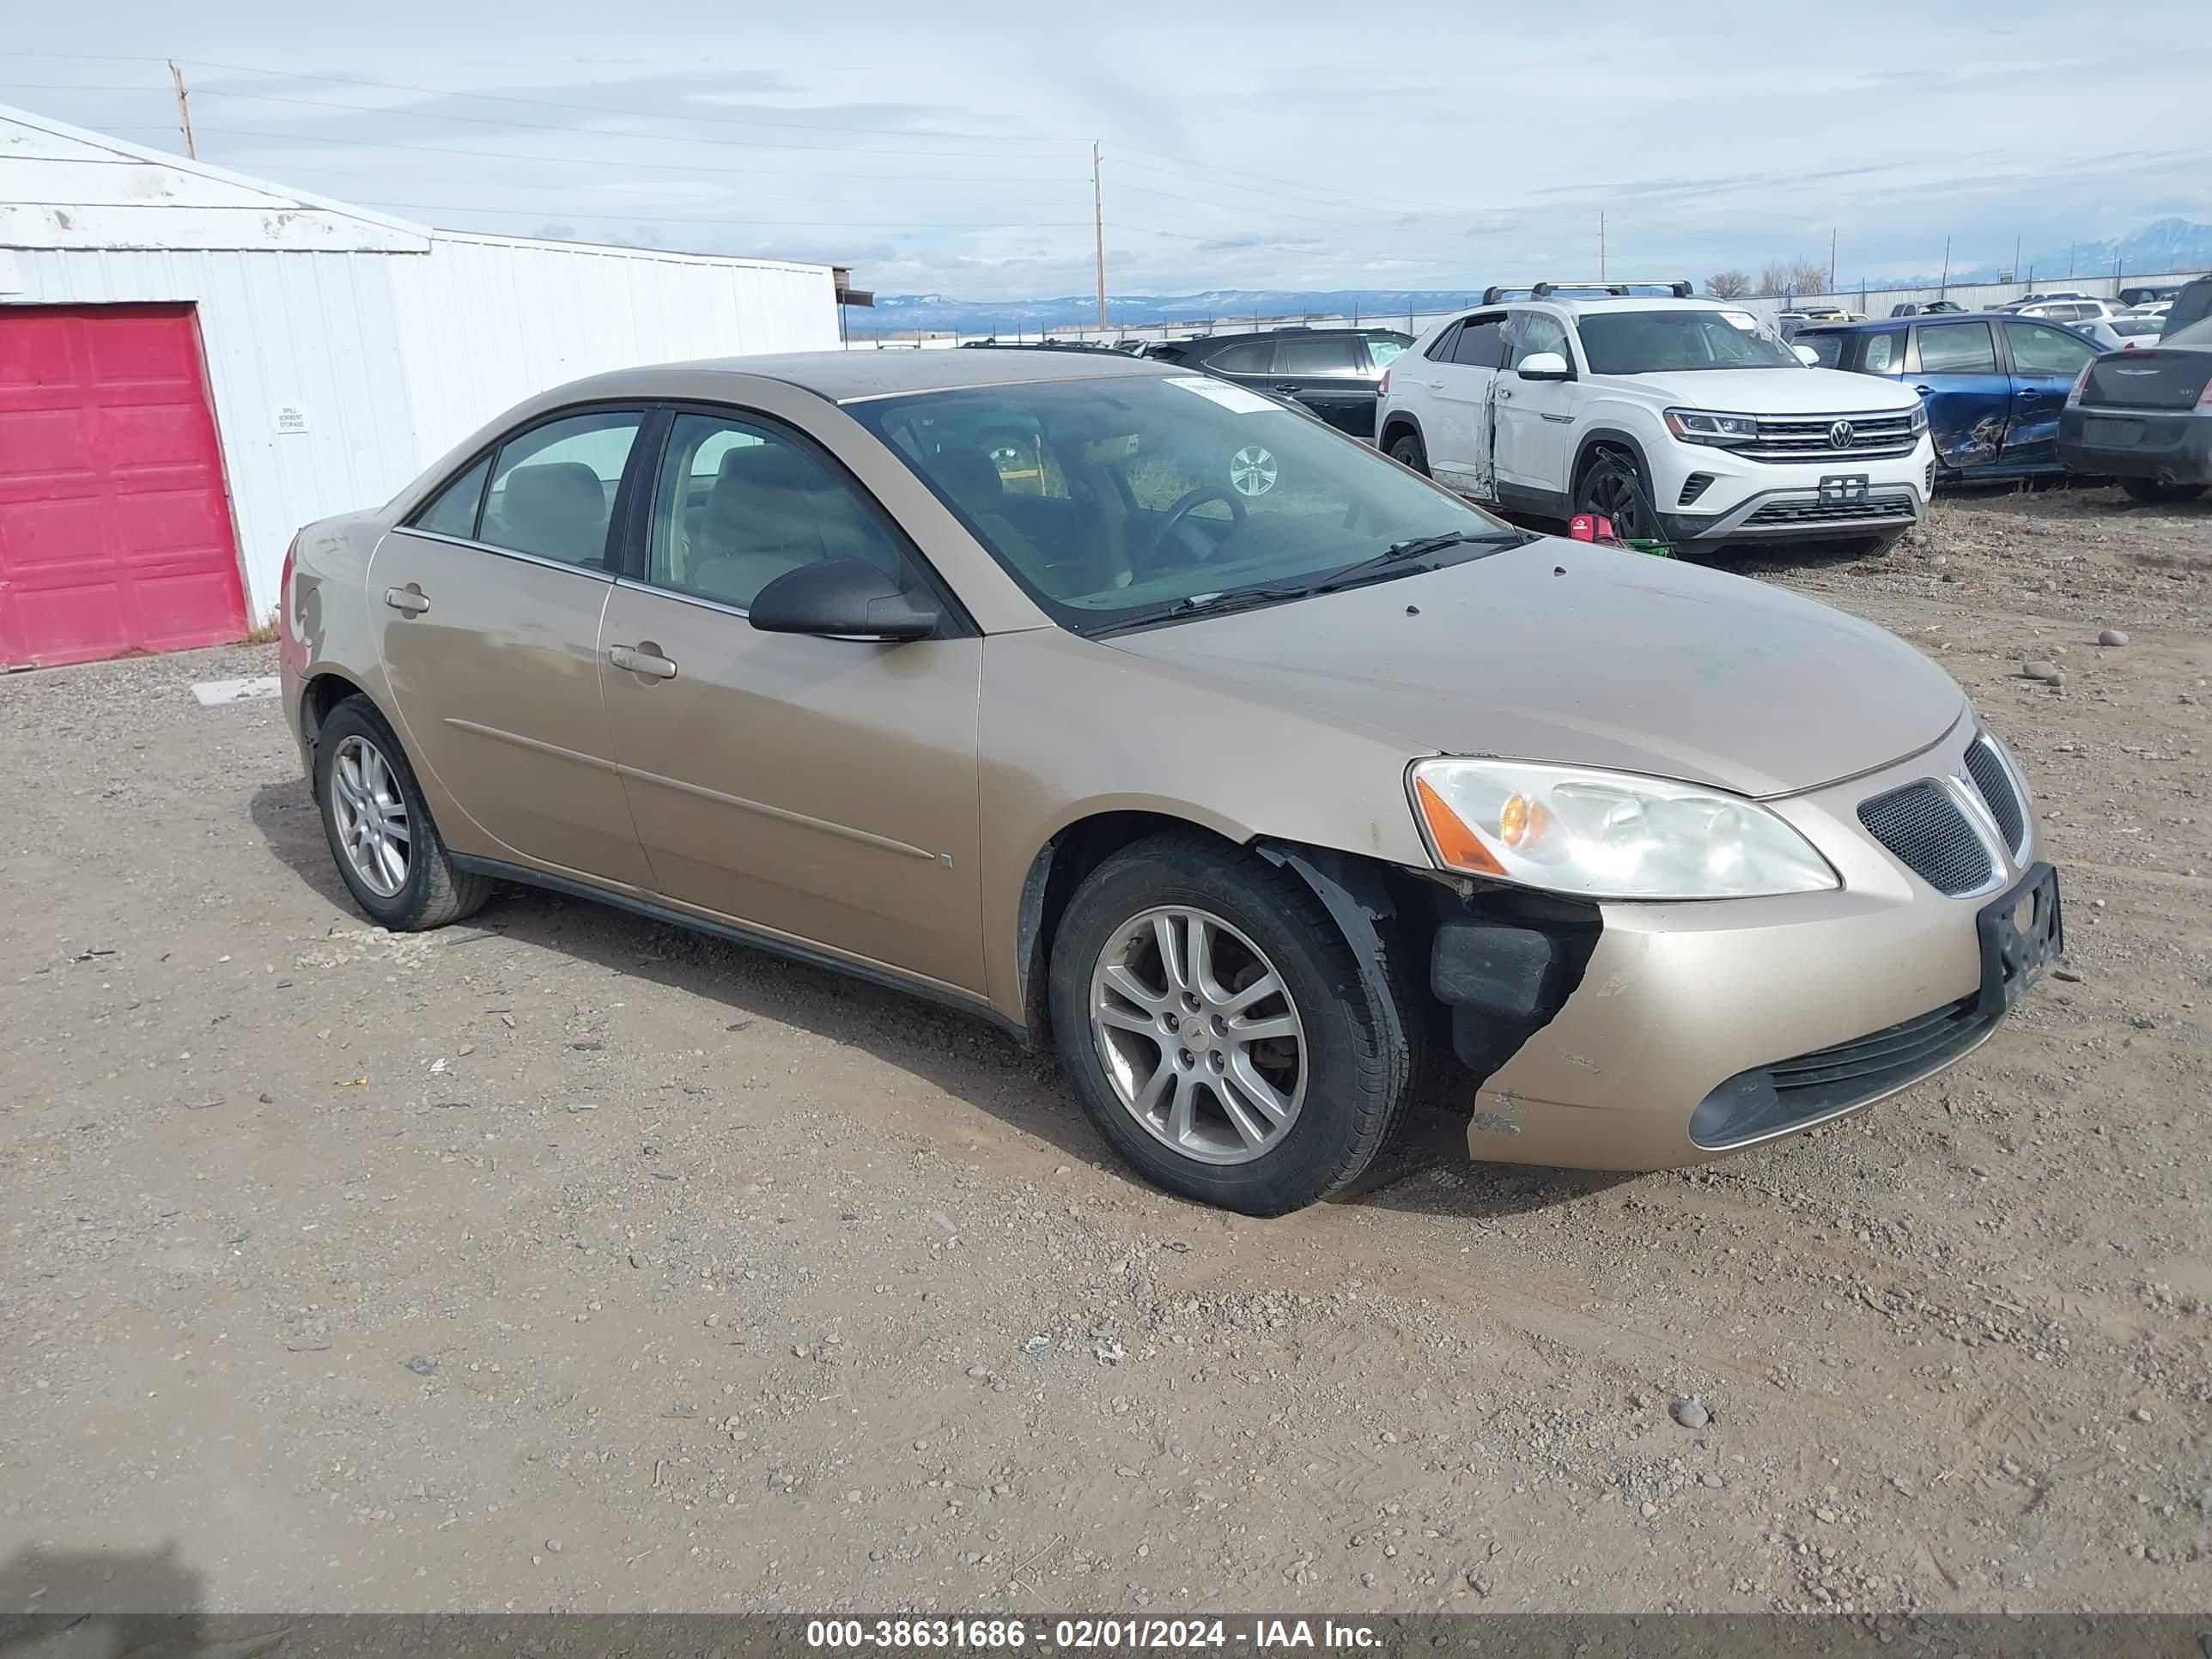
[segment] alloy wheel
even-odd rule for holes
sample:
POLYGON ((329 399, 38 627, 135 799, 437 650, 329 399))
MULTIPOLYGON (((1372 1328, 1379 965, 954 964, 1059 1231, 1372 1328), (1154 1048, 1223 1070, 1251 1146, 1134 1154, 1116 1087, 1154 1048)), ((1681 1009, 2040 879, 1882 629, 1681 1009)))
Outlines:
POLYGON ((1601 471, 1592 480, 1589 487, 1590 509, 1611 520, 1617 535, 1624 541, 1644 538, 1653 533, 1642 490, 1630 476, 1611 467, 1601 471))
POLYGON ((1230 465, 1231 482, 1238 493, 1248 497, 1255 497, 1265 494, 1275 485, 1279 474, 1278 462, 1271 451, 1260 445, 1249 445, 1239 448, 1231 455, 1230 465))
POLYGON ((388 899, 398 894, 408 878, 411 846, 410 826, 406 800, 390 763, 372 742, 359 734, 344 737, 334 756, 330 774, 331 808, 342 850, 356 875, 376 896, 388 899))
POLYGON ((1185 906, 1146 910, 1117 931, 1098 956, 1091 981, 1090 1019, 1096 1048, 1121 1106, 1152 1137, 1184 1157, 1216 1166, 1245 1164, 1270 1152, 1292 1127, 1304 1102, 1308 1073, 1304 1024, 1284 979, 1252 940, 1215 915, 1185 906))

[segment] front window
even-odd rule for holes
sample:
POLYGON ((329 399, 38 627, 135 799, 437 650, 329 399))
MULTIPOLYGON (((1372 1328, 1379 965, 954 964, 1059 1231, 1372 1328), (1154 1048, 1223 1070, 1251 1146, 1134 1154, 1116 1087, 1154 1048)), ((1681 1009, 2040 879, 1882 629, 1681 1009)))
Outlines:
POLYGON ((1751 313, 1697 309, 1597 313, 1583 316, 1577 325, 1586 361, 1593 374, 1628 374, 1704 370, 1803 367, 1789 347, 1761 331, 1751 313))
MULTIPOLYGON (((1513 536, 1499 522, 1314 420, 1240 387, 1205 377, 1129 376, 950 391, 854 403, 846 409, 886 442, 1055 621, 1079 633, 1150 619, 1178 605, 1251 588, 1288 594, 1419 538, 1513 536)), ((1483 546, 1463 544, 1406 563, 1408 569, 1482 553, 1483 546)))

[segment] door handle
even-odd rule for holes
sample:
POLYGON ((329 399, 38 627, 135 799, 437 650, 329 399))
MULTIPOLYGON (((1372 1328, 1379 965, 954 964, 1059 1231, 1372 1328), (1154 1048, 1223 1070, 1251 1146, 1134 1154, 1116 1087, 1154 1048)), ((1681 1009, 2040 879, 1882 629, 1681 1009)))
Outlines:
POLYGON ((411 584, 405 587, 392 587, 386 590, 384 599, 387 606, 410 616, 423 614, 430 608, 430 602, 416 586, 411 584))
POLYGON ((1285 395, 1294 395, 1301 389, 1297 383, 1280 383, 1273 386, 1271 389, 1277 393, 1285 395))
POLYGON ((1497 391, 1496 397, 1502 401, 1510 399, 1513 394, 1510 388, 1500 386, 1497 391))
POLYGON ((675 662, 659 654, 657 648, 648 642, 636 647, 617 645, 609 649, 608 657, 612 666, 659 680, 672 679, 679 672, 675 662))
POLYGON ((1916 392, 1923 397, 1934 395, 1934 388, 1923 385, 1915 386, 1916 392))
POLYGON ((2022 388, 2019 394, 2022 403, 2030 403, 2039 401, 2044 395, 2040 391, 2022 388))

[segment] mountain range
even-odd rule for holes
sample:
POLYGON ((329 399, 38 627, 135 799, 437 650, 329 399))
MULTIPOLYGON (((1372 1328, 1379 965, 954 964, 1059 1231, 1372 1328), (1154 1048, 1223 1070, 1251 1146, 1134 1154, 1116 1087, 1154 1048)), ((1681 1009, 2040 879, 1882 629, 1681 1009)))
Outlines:
MULTIPOLYGON (((1116 328, 1316 316, 1354 318, 1402 325, 1410 314, 1431 313, 1479 301, 1483 283, 1461 289, 1210 289, 1179 295, 1109 295, 1108 315, 1116 328)), ((856 337, 870 334, 1029 332, 1090 325, 1097 317, 1093 295, 969 301, 935 294, 913 295, 878 295, 872 313, 852 312, 848 321, 856 337)), ((2212 266, 2212 225, 2169 216, 2122 237, 2081 242, 2025 256, 2016 279, 2025 281, 2032 270, 2039 283, 2109 276, 2116 267, 2129 272, 2149 274, 2212 266)), ((1939 279, 1941 267, 1866 279, 1869 289, 1931 286, 1939 279)), ((1954 284, 1996 281, 2004 266, 1987 264, 1950 270, 1954 284)))

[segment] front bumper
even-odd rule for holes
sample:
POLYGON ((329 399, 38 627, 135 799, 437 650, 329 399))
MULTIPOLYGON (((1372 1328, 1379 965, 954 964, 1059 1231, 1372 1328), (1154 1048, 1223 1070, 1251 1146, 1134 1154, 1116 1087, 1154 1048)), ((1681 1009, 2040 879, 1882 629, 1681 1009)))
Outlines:
POLYGON ((2060 418, 2059 452, 2062 463, 2070 471, 2093 476, 2142 478, 2182 484, 2212 483, 2212 414, 2193 410, 2172 411, 2094 409, 2077 406, 2065 410, 2060 418))
MULTIPOLYGON (((1957 773, 1975 732, 1966 721, 1935 748, 1874 775, 1770 804, 1814 841, 1835 865, 1844 884, 1838 890, 1702 903, 1616 903, 1601 906, 1602 929, 1577 987, 1549 1021, 1480 1085, 1468 1133, 1470 1154, 1479 1159, 1629 1170, 1689 1166, 1863 1109, 1961 1058, 1990 1034, 2005 1002, 1988 1000, 1984 913, 2004 914, 2033 865, 2034 831, 2031 822, 2023 849, 2007 856, 2001 887, 1960 898, 1944 897, 1868 837, 1857 820, 1858 804, 1908 782, 1957 773), (1855 1067, 1856 1087, 1819 1092, 1801 1089, 1778 1111, 1748 1095, 1792 1068, 1855 1067), (1699 1107, 1732 1085, 1718 1107, 1699 1107)), ((1838 1079, 1800 1068, 1796 1080, 1826 1083, 1838 1079)))
POLYGON ((1676 544, 1731 541, 1768 542, 1880 535, 1912 527, 1924 514, 1932 489, 1934 451, 1924 434, 1909 454, 1875 459, 1840 457, 1820 461, 1779 463, 1747 459, 1719 448, 1698 449, 1676 477, 1662 479, 1656 508, 1669 540, 1676 544), (1863 499, 1823 498, 1823 482, 1840 477, 1864 480, 1863 499))

